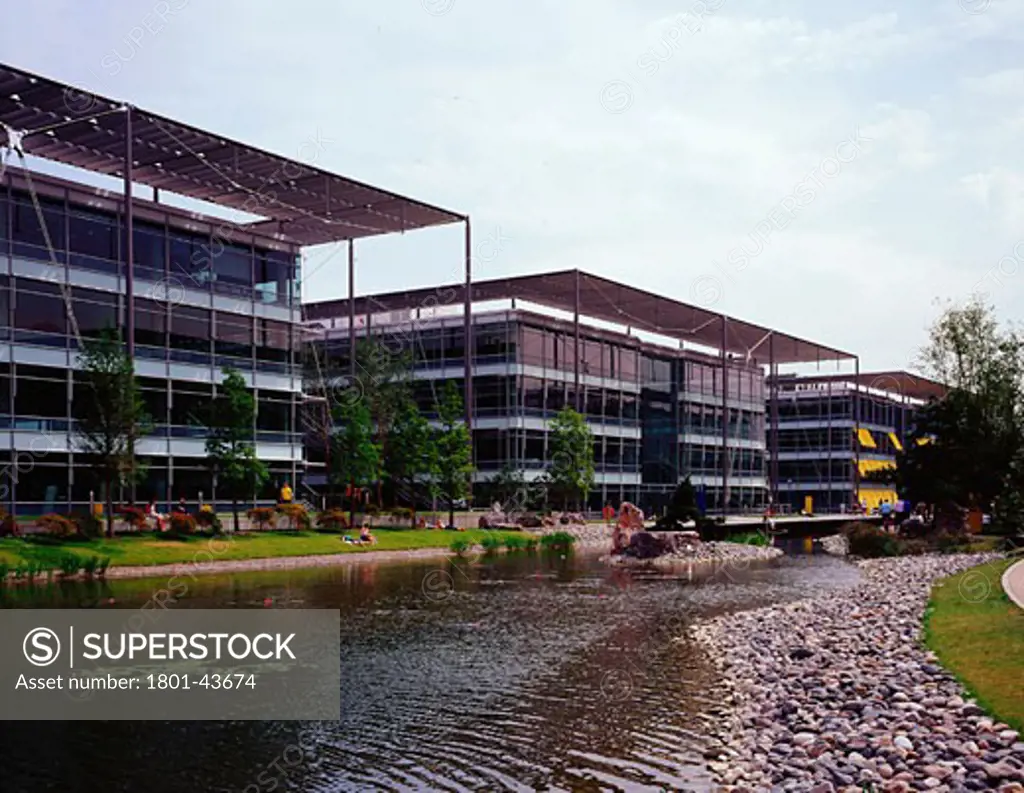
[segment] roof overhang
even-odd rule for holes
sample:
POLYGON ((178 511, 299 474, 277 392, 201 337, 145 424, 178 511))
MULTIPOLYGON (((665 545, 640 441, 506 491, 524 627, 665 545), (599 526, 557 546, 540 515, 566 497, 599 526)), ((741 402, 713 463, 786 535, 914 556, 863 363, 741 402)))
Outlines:
MULTIPOLYGON (((133 148, 132 182, 251 214, 264 219, 238 226, 256 233, 280 235, 303 246, 396 233, 465 221, 466 216, 393 193, 184 124, 141 108, 130 107, 133 148)), ((0 63, 0 122, 19 132, 28 132, 23 141, 25 153, 104 175, 123 178, 126 160, 126 121, 129 105, 0 63)), ((8 142, 0 127, 0 143, 8 142)))
MULTIPOLYGON (((576 310, 578 287, 580 315, 626 327, 742 356, 765 364, 772 357, 777 364, 806 363, 853 359, 853 354, 620 283, 578 270, 566 270, 544 274, 503 278, 474 282, 471 289, 471 301, 477 303, 516 299, 571 313, 576 310)), ((357 297, 354 302, 356 315, 436 307, 441 294, 462 296, 462 284, 444 286, 357 297)), ((348 316, 348 301, 344 299, 304 304, 306 320, 348 316)))

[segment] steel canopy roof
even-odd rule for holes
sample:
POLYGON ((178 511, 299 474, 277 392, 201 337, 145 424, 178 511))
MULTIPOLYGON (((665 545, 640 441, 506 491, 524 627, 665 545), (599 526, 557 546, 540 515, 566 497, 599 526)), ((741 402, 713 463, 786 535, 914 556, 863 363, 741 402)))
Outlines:
MULTIPOLYGON (((236 225, 260 234, 277 234, 302 246, 388 234, 464 221, 467 216, 418 201, 220 136, 133 106, 131 110, 133 149, 132 182, 264 217, 262 221, 236 225)), ((0 63, 0 121, 16 131, 25 131, 25 153, 110 176, 124 177, 127 104, 0 63)))
MULTIPOLYGON (((579 286, 579 313, 584 316, 720 350, 723 346, 723 319, 725 326, 726 352, 751 358, 761 363, 768 363, 770 347, 776 363, 784 364, 853 359, 854 354, 751 323, 732 318, 713 311, 578 270, 565 270, 550 273, 492 279, 471 283, 471 299, 473 303, 518 299, 572 313, 576 303, 577 273, 579 286)), ((462 283, 443 286, 379 294, 355 298, 355 314, 396 311, 437 306, 439 294, 463 294, 462 283)), ((304 303, 306 320, 348 317, 348 299, 304 303)))

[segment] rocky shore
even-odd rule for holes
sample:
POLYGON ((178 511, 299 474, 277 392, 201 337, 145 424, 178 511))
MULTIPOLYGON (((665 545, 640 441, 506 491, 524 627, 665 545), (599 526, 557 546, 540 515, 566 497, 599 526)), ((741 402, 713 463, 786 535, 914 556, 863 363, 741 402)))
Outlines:
POLYGON ((663 555, 650 559, 636 559, 625 556, 611 556, 608 560, 611 564, 618 565, 643 566, 647 565, 668 566, 697 562, 743 563, 757 561, 768 561, 784 555, 784 550, 777 548, 730 542, 698 542, 686 549, 663 555))
POLYGON ((822 549, 827 553, 837 556, 846 556, 849 552, 849 545, 848 540, 843 534, 837 534, 824 537, 820 541, 822 549))
POLYGON ((1016 731, 987 717, 920 644, 923 613, 933 581, 998 557, 997 555, 919 556, 861 562, 862 582, 848 590, 794 603, 719 617, 695 627, 692 632, 721 667, 720 694, 724 709, 708 723, 713 741, 705 753, 710 768, 726 791, 944 791, 985 790, 1024 791, 1024 743, 1016 731))

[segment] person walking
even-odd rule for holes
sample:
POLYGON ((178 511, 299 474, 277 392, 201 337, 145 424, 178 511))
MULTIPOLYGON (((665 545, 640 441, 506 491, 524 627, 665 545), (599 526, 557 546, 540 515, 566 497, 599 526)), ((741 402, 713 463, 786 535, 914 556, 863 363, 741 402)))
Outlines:
POLYGON ((287 480, 285 481, 280 490, 280 501, 284 504, 290 504, 293 497, 293 492, 287 480))

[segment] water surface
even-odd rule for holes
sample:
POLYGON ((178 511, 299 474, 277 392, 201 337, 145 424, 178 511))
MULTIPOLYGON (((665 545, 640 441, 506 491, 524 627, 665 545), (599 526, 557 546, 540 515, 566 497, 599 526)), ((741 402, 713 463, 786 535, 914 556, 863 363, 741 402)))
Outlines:
MULTIPOLYGON (((704 790, 709 783, 703 770, 701 717, 717 705, 706 690, 716 674, 704 653, 685 638, 685 626, 702 616, 792 599, 817 589, 850 586, 857 578, 853 567, 821 555, 790 556, 769 565, 733 565, 713 572, 609 570, 590 553, 568 555, 525 554, 457 561, 376 562, 338 567, 197 578, 174 608, 329 608, 342 610, 341 722, 15 723, 0 724, 0 791, 180 791, 513 790, 704 790)), ((89 584, 42 585, 3 594, 0 605, 11 607, 139 608, 167 583, 153 579, 89 584)))

